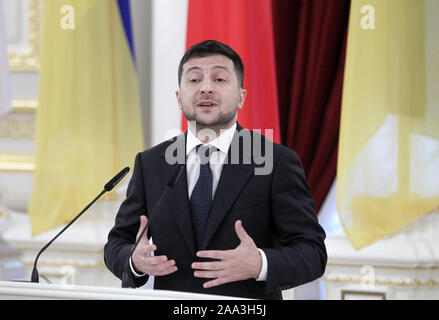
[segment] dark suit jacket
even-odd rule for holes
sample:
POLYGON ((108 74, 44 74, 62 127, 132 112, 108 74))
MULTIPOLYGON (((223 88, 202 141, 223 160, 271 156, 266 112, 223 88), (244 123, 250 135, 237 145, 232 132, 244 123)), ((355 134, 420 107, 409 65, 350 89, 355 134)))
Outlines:
POLYGON ((316 279, 324 273, 327 257, 324 241, 325 233, 317 221, 314 205, 300 160, 295 152, 281 145, 273 143, 261 135, 241 128, 238 123, 238 129, 235 135, 215 193, 209 218, 204 250, 232 250, 240 244, 234 228, 235 221, 241 219, 244 228, 253 239, 257 247, 262 249, 266 254, 268 266, 267 280, 260 282, 252 279, 230 283, 207 289, 201 285, 209 279, 195 278, 190 264, 200 260, 196 255, 185 166, 174 187, 172 187, 151 218, 151 213, 178 164, 167 164, 171 150, 180 150, 180 161, 185 161, 185 134, 162 143, 136 156, 133 174, 128 187, 126 200, 122 203, 115 219, 115 225, 110 232, 104 252, 106 266, 120 279, 125 274, 124 280, 131 287, 137 287, 146 283, 148 276, 138 278, 134 277, 127 262, 140 225, 140 215, 146 214, 151 223, 149 233, 157 247, 156 255, 164 255, 176 261, 178 271, 169 275, 155 277, 154 288, 161 289, 265 299, 282 299, 281 291, 316 279), (261 164, 261 157, 255 157, 255 152, 272 158, 272 170, 266 175, 255 174, 257 168, 261 169, 266 164, 261 164), (262 150, 258 152, 255 142, 262 142, 262 150), (234 156, 239 149, 239 164, 234 156))

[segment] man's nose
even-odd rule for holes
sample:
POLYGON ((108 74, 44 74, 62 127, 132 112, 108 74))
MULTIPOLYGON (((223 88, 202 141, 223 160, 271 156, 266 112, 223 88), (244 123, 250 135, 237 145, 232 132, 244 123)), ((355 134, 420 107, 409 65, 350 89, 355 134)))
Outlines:
POLYGON ((201 88, 200 90, 202 94, 212 94, 214 91, 214 89, 211 83, 212 82, 208 80, 204 80, 202 83, 201 88))

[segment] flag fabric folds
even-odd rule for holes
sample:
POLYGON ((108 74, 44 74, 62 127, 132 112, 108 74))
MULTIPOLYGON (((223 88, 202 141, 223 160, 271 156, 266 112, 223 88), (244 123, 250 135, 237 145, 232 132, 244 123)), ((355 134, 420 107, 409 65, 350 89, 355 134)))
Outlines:
POLYGON ((102 190, 105 183, 125 166, 130 166, 136 153, 143 148, 138 85, 132 56, 117 1, 83 0, 69 0, 67 1, 46 1, 44 11, 43 24, 39 100, 36 125, 36 169, 34 177, 34 186, 29 209, 32 231, 34 235, 50 229, 71 219, 102 190))
MULTIPOLYGON (((280 142, 277 93, 275 66, 275 59, 271 0, 224 0, 220 1, 206 0, 189 0, 188 11, 187 38, 187 48, 199 42, 206 40, 217 40, 228 45, 238 53, 243 61, 245 73, 244 78, 244 87, 248 92, 243 108, 238 111, 238 120, 243 127, 250 129, 261 129, 261 134, 268 133, 265 129, 273 129, 273 141, 280 142)), ((184 115, 182 125, 183 131, 188 127, 184 115)))
POLYGON ((11 105, 9 87, 8 62, 5 28, 3 6, 3 2, 4 1, 0 0, 0 116, 7 113, 11 110, 11 105))
POLYGON ((352 0, 349 27, 342 106, 337 175, 337 207, 342 224, 348 237, 357 250, 377 240, 394 233, 420 216, 438 209, 439 201, 439 77, 439 43, 436 38, 439 31, 439 3, 435 0, 352 0))
POLYGON ((130 5, 130 1, 126 0, 118 0, 118 5, 123 26, 124 32, 125 30, 125 35, 129 45, 133 59, 135 59, 134 44, 132 29, 131 22, 130 5))

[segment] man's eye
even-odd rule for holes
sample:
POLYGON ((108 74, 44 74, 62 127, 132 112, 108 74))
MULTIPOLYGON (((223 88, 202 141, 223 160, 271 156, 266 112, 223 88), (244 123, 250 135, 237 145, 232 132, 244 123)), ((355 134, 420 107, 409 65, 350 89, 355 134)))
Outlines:
POLYGON ((218 78, 215 80, 218 82, 224 82, 225 80, 226 79, 218 78))
POLYGON ((197 79, 190 79, 189 82, 192 83, 196 83, 200 81, 197 79))

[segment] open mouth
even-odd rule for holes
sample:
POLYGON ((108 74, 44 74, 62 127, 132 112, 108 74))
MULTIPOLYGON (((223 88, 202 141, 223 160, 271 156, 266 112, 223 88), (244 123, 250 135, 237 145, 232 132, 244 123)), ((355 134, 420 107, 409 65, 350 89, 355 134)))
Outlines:
POLYGON ((203 101, 197 104, 198 107, 208 108, 211 107, 215 107, 216 105, 216 103, 209 101, 203 101))

